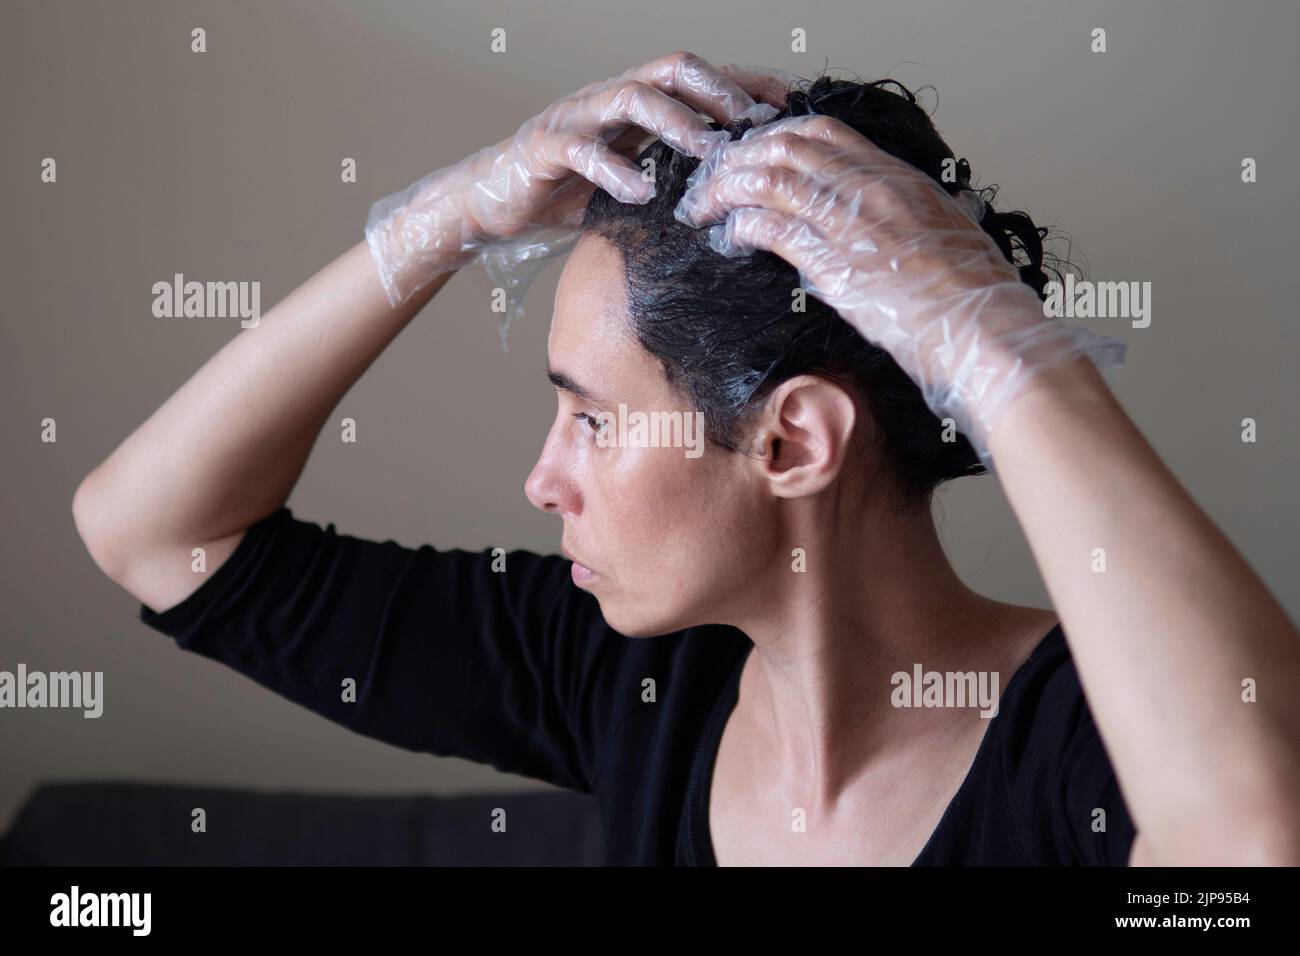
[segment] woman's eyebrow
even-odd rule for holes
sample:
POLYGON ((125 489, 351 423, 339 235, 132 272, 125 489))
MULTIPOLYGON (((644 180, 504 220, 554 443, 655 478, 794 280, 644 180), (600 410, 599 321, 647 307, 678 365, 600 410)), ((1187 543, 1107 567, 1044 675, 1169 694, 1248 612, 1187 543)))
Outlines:
POLYGON ((548 366, 546 370, 547 377, 556 388, 570 392, 582 400, 599 404, 599 399, 589 391, 564 372, 553 369, 548 366))

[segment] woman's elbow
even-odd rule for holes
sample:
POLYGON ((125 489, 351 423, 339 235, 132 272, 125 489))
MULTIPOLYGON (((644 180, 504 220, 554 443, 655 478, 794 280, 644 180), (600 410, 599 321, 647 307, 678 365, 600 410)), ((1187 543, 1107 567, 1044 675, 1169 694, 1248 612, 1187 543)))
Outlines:
POLYGON ((72 515, 77 532, 92 559, 104 574, 115 581, 123 574, 125 566, 125 554, 110 529, 111 507, 99 487, 95 472, 91 472, 79 485, 74 494, 72 504, 72 515))

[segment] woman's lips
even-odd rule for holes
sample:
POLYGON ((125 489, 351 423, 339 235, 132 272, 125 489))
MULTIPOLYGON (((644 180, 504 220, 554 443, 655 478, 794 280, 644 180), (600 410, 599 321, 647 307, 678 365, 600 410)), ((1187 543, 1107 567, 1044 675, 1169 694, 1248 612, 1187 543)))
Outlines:
POLYGON ((576 584, 581 585, 588 583, 597 576, 597 572, 579 562, 569 551, 567 548, 562 546, 562 551, 572 562, 571 574, 573 579, 576 584))

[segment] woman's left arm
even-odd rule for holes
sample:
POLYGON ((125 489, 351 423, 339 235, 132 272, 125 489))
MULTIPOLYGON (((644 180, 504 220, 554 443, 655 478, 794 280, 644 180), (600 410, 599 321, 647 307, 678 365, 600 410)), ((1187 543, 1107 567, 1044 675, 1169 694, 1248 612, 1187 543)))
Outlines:
POLYGON ((1060 618, 1093 714, 1140 832, 1134 858, 1159 865, 1266 864, 1300 866, 1300 635, 1262 581, 1172 475, 1118 404, 1090 360, 1078 359, 1036 374, 1000 414, 988 442, 1008 499, 1024 531, 1060 618))
POLYGON ((989 237, 934 179, 883 151, 837 119, 816 115, 784 118, 715 149, 692 177, 676 218, 692 226, 711 225, 710 244, 725 256, 767 249, 798 268, 802 288, 831 306, 867 339, 887 350, 921 388, 936 415, 953 418, 987 462, 991 458, 1040 567, 1139 835, 1130 861, 1163 865, 1250 864, 1300 865, 1300 635, 1259 578, 1172 476, 1117 403, 1088 355, 1104 353, 1108 341, 1043 316, 1041 302, 989 237))

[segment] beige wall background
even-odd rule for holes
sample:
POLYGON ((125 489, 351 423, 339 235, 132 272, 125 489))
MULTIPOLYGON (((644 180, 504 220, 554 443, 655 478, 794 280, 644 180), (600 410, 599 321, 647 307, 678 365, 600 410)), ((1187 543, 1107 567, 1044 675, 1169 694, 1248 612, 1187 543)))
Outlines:
MULTIPOLYGON (((1152 282, 1152 325, 1096 320, 1131 346, 1116 391, 1156 448, 1296 617, 1300 609, 1295 569, 1297 448, 1296 88, 1300 7, 1288 2, 841 2, 471 3, 281 0, 224 2, 8 0, 0 33, 0 181, 4 408, 0 418, 6 478, 0 551, 0 669, 104 671, 104 717, 92 721, 70 710, 0 710, 0 828, 39 781, 99 779, 383 793, 541 787, 464 761, 417 755, 357 737, 140 625, 136 601, 101 575, 79 542, 69 509, 77 483, 238 330, 238 319, 155 319, 151 285, 173 277, 261 282, 263 311, 361 237, 369 203, 504 136, 560 95, 677 48, 720 62, 763 63, 812 77, 827 66, 873 79, 891 74, 923 94, 945 136, 984 184, 1000 183, 999 208, 1026 208, 1038 223, 1067 230, 1091 278, 1152 282), (1091 28, 1107 29, 1108 53, 1089 52, 1091 28), (489 53, 489 32, 507 30, 508 53, 489 53), (359 182, 340 182, 342 158, 357 159, 359 182), (1241 183, 1240 161, 1258 160, 1259 182, 1241 183), (58 183, 39 181, 44 157, 57 159, 58 183), (207 29, 207 53, 190 52, 192 28, 207 29), (792 29, 807 30, 808 53, 790 52, 792 29), (1258 442, 1240 441, 1242 418, 1258 421, 1258 442), (57 443, 41 442, 41 420, 57 420, 57 443)), ((553 415, 552 389, 541 374, 558 261, 535 282, 503 354, 481 270, 458 275, 350 392, 334 415, 359 421, 359 443, 345 446, 327 429, 289 503, 297 515, 359 536, 454 547, 511 546, 556 553, 561 525, 530 507, 521 490, 553 415)), ((995 479, 962 481, 942 497, 944 535, 956 565, 974 587, 1010 601, 1046 602, 1044 589, 995 479)))

